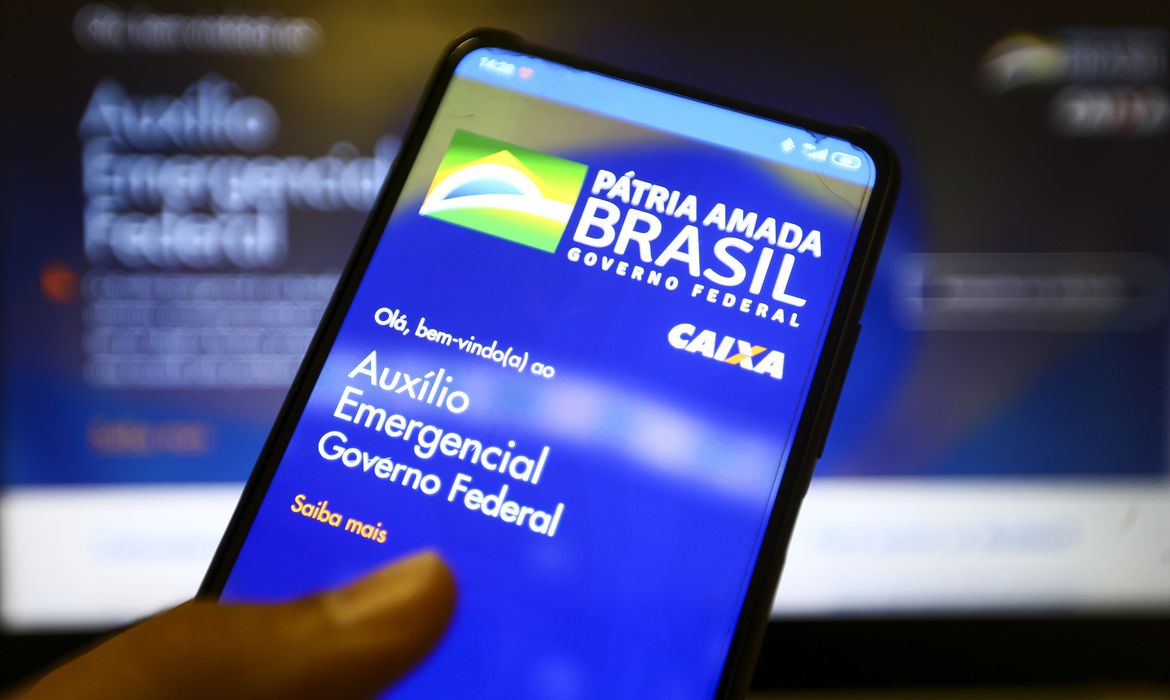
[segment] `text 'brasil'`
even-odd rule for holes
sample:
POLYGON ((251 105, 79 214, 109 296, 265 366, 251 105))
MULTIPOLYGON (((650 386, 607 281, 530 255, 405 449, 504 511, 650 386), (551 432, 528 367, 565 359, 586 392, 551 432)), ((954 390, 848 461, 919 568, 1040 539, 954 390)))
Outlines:
POLYGON ((690 296, 797 328, 797 310, 805 306, 808 300, 790 290, 798 254, 820 259, 822 251, 821 231, 716 202, 701 209, 697 197, 635 178, 633 171, 620 176, 601 168, 596 174, 572 234, 573 246, 566 252, 569 260, 672 291, 680 286, 679 274, 693 278, 690 296), (681 221, 681 226, 672 234, 662 222, 667 218, 681 221), (711 243, 701 231, 725 234, 711 243))

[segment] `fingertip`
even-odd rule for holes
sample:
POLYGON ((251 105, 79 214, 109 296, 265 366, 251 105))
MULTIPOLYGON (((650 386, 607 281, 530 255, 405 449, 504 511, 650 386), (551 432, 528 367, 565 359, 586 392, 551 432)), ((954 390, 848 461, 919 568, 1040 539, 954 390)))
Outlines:
POLYGON ((421 625, 446 623, 454 609, 457 587, 453 571, 435 550, 425 550, 396 561, 339 590, 325 595, 326 610, 336 624, 343 626, 361 626, 378 623, 381 618, 392 617, 399 621, 421 625))

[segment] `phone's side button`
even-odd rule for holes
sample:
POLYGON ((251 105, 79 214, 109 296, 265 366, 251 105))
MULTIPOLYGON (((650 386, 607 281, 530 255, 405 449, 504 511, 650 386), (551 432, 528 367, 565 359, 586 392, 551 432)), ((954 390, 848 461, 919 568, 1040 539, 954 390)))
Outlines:
POLYGON ((818 460, 822 456, 825 448, 846 375, 861 331, 861 324, 856 322, 851 329, 844 342, 837 365, 833 369, 834 376, 829 387, 829 404, 823 414, 823 418, 819 427, 820 441, 817 453, 818 460))

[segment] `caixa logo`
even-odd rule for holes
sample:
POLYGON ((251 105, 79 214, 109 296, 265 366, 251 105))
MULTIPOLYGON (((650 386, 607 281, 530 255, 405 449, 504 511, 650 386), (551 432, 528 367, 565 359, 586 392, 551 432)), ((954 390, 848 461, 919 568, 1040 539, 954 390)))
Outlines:
POLYGON ((706 358, 777 379, 782 379, 784 360, 784 355, 781 351, 771 350, 748 341, 725 335, 721 336, 711 330, 699 330, 692 324, 683 323, 674 326, 668 333, 668 343, 674 348, 699 355, 706 358))

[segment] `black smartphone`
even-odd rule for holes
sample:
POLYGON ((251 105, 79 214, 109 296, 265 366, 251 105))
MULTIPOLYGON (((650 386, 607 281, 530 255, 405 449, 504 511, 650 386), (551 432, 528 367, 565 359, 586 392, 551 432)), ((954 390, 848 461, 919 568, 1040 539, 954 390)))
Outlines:
POLYGON ((834 126, 729 100, 530 45, 510 34, 483 30, 461 38, 443 57, 255 469, 200 593, 226 601, 277 601, 340 585, 411 551, 436 548, 452 566, 460 591, 454 621, 436 652, 388 693, 400 698, 727 698, 745 693, 797 511, 822 445, 860 327, 858 321, 894 199, 897 179, 894 157, 880 139, 859 128, 834 126))

